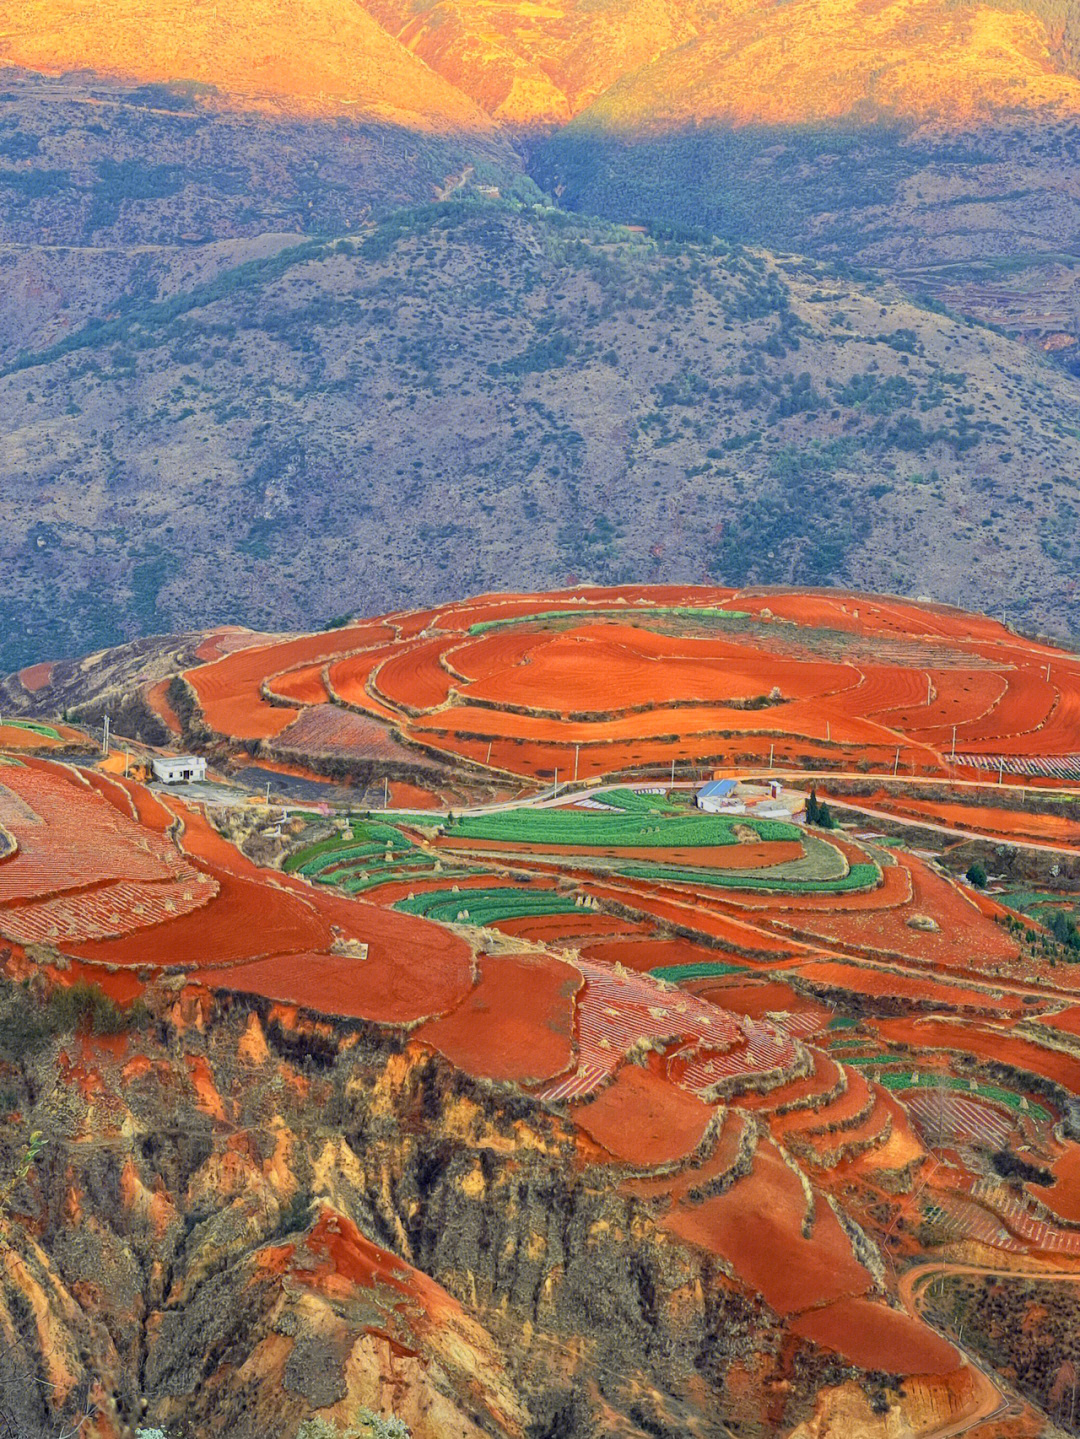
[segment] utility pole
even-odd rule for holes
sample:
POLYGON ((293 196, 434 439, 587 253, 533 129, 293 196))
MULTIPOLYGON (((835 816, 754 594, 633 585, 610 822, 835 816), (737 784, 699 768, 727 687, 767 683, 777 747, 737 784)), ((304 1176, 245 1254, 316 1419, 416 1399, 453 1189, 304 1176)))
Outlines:
POLYGON ((1046 677, 1048 684, 1050 680, 1051 666, 1049 661, 1046 666, 1046 677))
POLYGON ((108 757, 110 748, 110 718, 107 713, 104 718, 103 740, 102 753, 104 757, 108 757))
POLYGON ((384 809, 388 809, 388 776, 384 775, 384 809))
POLYGON ((927 706, 930 707, 932 700, 932 684, 931 677, 928 672, 927 677, 927 706))
POLYGON ((270 781, 267 781, 266 786, 265 801, 268 807, 270 803, 270 793, 271 785, 270 781))
POLYGON ((769 765, 770 771, 773 767, 774 743, 770 743, 770 750, 769 765))
POLYGON ((957 726, 954 724, 952 728, 952 747, 951 758, 954 763, 956 759, 956 742, 957 726))
POLYGON ((492 749, 492 741, 489 741, 487 751, 486 766, 490 766, 491 755, 492 749))
POLYGON ((827 742, 831 742, 831 724, 829 720, 827 720, 826 725, 826 738, 827 742))
POLYGON ((675 782, 675 760, 673 756, 671 763, 671 786, 673 789, 675 782))
POLYGON ((125 751, 124 760, 124 777, 128 778, 129 768, 130 753, 125 751))
POLYGON ((575 744, 575 751, 574 772, 573 777, 575 784, 578 780, 579 762, 580 744, 575 744))
POLYGON ((555 772, 553 792, 553 797, 557 799, 558 791, 558 768, 556 765, 555 772))
POLYGON ((894 762, 893 774, 894 778, 898 773, 899 764, 901 751, 900 746, 897 746, 894 762))

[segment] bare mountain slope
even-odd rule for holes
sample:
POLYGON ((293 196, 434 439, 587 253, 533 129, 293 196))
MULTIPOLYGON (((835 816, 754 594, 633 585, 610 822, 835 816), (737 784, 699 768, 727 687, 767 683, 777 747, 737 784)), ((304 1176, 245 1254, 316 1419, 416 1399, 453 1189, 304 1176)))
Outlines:
POLYGON ((132 635, 236 618, 259 625, 309 627, 333 615, 505 584, 648 578, 833 582, 937 594, 1061 629, 1076 628, 1074 524, 1080 440, 1069 422, 1073 382, 1043 358, 995 333, 917 306, 886 285, 847 281, 824 266, 726 246, 664 243, 549 212, 493 203, 452 203, 396 217, 365 236, 284 250, 163 301, 132 306, 14 364, 0 380, 0 407, 16 420, 2 443, 5 667, 132 635))

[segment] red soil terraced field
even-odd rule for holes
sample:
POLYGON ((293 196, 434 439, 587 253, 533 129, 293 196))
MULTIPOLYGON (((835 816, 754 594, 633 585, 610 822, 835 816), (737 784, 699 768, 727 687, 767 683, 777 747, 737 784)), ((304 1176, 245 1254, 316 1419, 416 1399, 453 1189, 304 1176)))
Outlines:
POLYGON ((458 1066, 475 1075, 489 1079, 539 1083, 571 1068, 574 1060, 574 1000, 584 981, 576 968, 544 956, 487 956, 479 961, 479 983, 453 1012, 420 1028, 413 1036, 437 1048, 458 1066))
POLYGON ((576 1124, 615 1159, 635 1167, 649 1168, 672 1163, 691 1154, 701 1144, 715 1110, 696 1097, 672 1085, 665 1077, 630 1063, 619 1070, 613 1082, 586 1103, 575 1104, 572 1113, 576 1124))
POLYGON ((17 723, 0 723, 0 751, 18 752, 59 749, 73 745, 86 745, 86 736, 69 726, 53 721, 45 728, 24 726, 17 723))
POLYGON ((926 820, 950 827, 974 831, 1009 839, 1028 840, 1058 847, 1080 848, 1080 821, 1058 815, 1038 814, 977 802, 970 803, 920 799, 916 796, 899 796, 879 793, 872 796, 854 798, 854 803, 902 817, 926 820))
POLYGON ((866 1295, 873 1285, 870 1274, 856 1261, 850 1243, 831 1209, 823 1201, 817 1205, 815 1223, 809 1239, 801 1238, 808 1201, 801 1182, 768 1139, 758 1145, 751 1171, 723 1194, 709 1198, 699 1205, 680 1203, 661 1222, 663 1227, 687 1241, 722 1256, 733 1268, 738 1278, 759 1292, 778 1314, 785 1316, 842 1299, 866 1295))
POLYGON ((892 1372, 914 1375, 953 1373, 958 1367, 959 1357, 955 1348, 924 1325, 906 1314, 863 1298, 851 1298, 813 1310, 793 1320, 789 1326, 793 1332, 843 1356, 855 1364, 872 1370, 889 1366, 892 1372))
POLYGON ((145 698, 148 706, 163 722, 174 735, 180 736, 182 732, 182 725, 166 694, 172 681, 166 679, 150 686, 145 692, 145 698))
POLYGON ((117 966, 142 973, 162 967, 182 969, 205 982, 329 1012, 392 1023, 409 1022, 443 1012, 463 1000, 473 986, 472 950, 458 935, 423 919, 340 897, 257 868, 211 828, 201 814, 170 798, 165 804, 137 784, 92 774, 93 786, 67 766, 32 759, 24 766, 5 768, 0 789, 0 821, 19 847, 0 862, 0 932, 18 943, 48 942, 80 962, 79 973, 93 975, 115 998, 131 999, 130 986, 115 973, 117 966), (167 835, 169 829, 182 829, 180 850, 167 835))
POLYGON ((1080 664, 1066 653, 1020 638, 989 619, 942 607, 862 596, 788 591, 764 594, 703 587, 631 587, 490 597, 239 650, 186 673, 211 728, 238 740, 274 737, 290 722, 290 709, 271 706, 259 690, 264 683, 293 705, 323 704, 328 696, 320 675, 327 665, 331 693, 344 707, 396 724, 402 736, 447 755, 532 779, 577 772, 579 778, 681 762, 733 763, 773 748, 779 762, 825 757, 851 767, 859 759, 891 769, 897 758, 903 772, 948 773, 953 724, 963 751, 1048 756, 1075 753, 1080 712, 1080 664))

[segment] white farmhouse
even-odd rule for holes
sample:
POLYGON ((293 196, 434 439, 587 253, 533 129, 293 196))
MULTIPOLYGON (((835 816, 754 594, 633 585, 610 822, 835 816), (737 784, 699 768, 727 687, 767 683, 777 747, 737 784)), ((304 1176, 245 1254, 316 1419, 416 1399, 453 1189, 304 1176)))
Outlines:
POLYGON ((161 782, 168 784, 177 784, 205 780, 207 767, 205 758, 189 755, 154 757, 152 761, 152 771, 155 778, 161 782))

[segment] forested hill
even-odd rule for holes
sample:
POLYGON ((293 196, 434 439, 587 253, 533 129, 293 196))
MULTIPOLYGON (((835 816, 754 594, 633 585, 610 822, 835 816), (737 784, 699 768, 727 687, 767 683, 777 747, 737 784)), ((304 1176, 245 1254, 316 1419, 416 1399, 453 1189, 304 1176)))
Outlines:
POLYGON ((312 627, 346 611, 373 611, 493 586, 636 578, 829 583, 933 594, 1059 630, 1079 628, 1073 587, 1080 436, 1072 426, 1073 380, 1037 353, 990 330, 914 303, 884 281, 848 278, 826 263, 782 257, 716 240, 665 239, 514 202, 474 199, 403 211, 359 234, 287 244, 159 299, 144 298, 10 360, 0 382, 0 406, 10 422, 1 502, 4 667, 137 633, 239 618, 252 625, 312 627))

